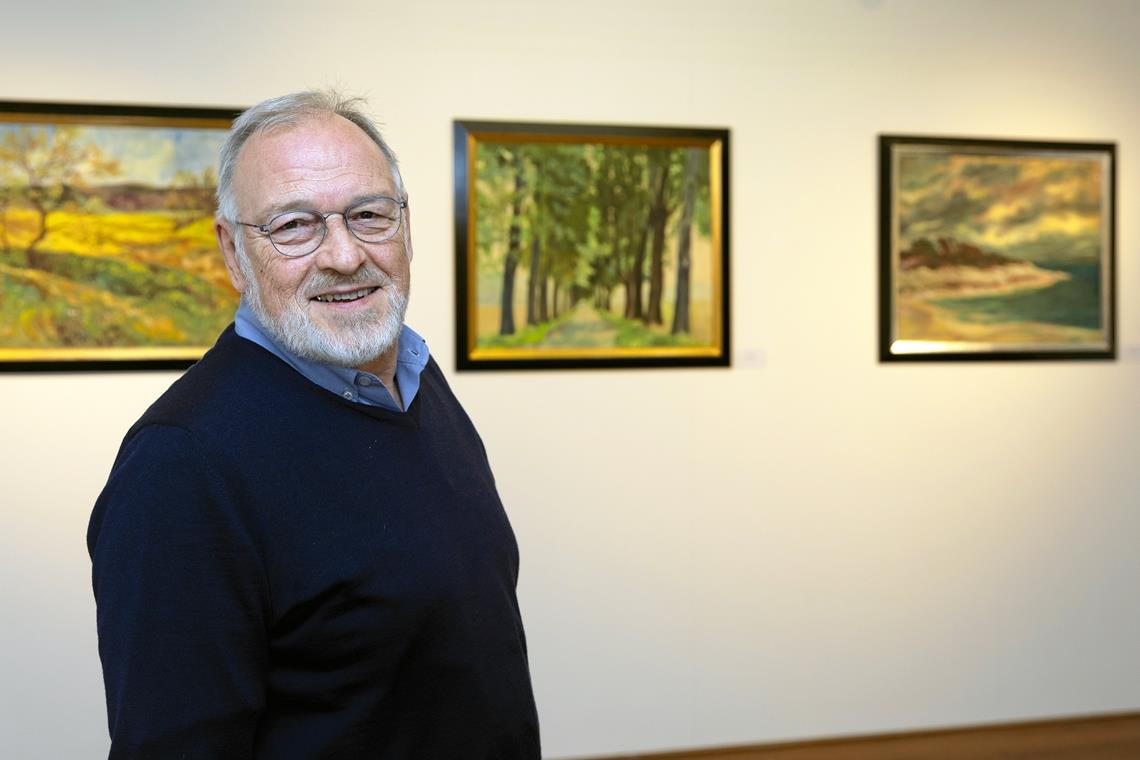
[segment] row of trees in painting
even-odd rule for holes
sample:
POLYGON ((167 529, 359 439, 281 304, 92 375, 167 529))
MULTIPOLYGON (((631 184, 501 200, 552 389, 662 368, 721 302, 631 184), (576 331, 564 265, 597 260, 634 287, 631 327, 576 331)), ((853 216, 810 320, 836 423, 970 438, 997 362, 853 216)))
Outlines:
POLYGON ((133 131, 125 127, 0 122, 0 349, 105 348, 208 345, 231 317, 235 301, 211 233, 216 179, 214 168, 179 156, 177 129, 133 131), (136 151, 129 148, 136 137, 145 138, 136 151), (144 176, 135 170, 143 166, 152 167, 144 176), (165 154, 166 165, 156 169, 165 154))
MULTIPOLYGON (((600 344, 637 345, 684 345, 692 342, 692 274, 694 237, 707 241, 710 235, 709 150, 703 147, 656 147, 595 143, 485 141, 476 146, 476 254, 482 283, 497 296, 497 322, 494 336, 481 324, 481 345, 596 347, 600 344), (590 321, 616 328, 592 333, 582 326, 590 321)), ((489 293, 480 292, 480 304, 487 304, 489 293)))

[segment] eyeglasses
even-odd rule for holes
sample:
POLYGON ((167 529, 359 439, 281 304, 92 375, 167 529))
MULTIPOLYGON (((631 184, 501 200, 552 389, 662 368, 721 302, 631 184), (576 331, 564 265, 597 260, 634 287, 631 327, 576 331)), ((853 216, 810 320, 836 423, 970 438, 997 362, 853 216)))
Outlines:
POLYGON ((330 212, 326 214, 311 210, 297 210, 284 212, 275 216, 263 225, 236 221, 240 225, 250 227, 267 236, 275 249, 284 256, 294 258, 308 255, 319 248, 327 234, 329 217, 338 214, 342 216, 348 229, 357 239, 367 243, 382 243, 394 237, 399 229, 403 211, 407 206, 407 201, 398 201, 388 196, 374 196, 353 205, 341 212, 330 212))

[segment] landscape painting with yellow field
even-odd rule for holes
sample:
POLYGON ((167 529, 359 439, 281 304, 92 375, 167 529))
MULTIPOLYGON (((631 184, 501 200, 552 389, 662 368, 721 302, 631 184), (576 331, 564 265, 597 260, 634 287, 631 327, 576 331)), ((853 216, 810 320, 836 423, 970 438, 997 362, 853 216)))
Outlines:
POLYGON ((1109 358, 1114 356, 1113 176, 1115 147, 1110 144, 1050 143, 883 136, 880 149, 883 192, 881 285, 882 292, 880 356, 883 360, 917 358, 1109 358))
POLYGON ((217 110, 0 103, 0 368, 64 369, 96 367, 184 366, 200 356, 232 318, 238 298, 228 280, 213 234, 217 155, 233 112, 217 110))
POLYGON ((496 368, 727 365, 727 130, 717 130, 456 122, 458 310, 459 368, 496 368))

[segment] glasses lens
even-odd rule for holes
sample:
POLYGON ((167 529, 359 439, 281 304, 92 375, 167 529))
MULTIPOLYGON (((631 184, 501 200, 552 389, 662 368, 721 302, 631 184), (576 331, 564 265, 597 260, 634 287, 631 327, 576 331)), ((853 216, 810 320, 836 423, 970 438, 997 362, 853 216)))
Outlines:
POLYGON ((357 237, 366 242, 381 242, 392 237, 399 228, 401 207, 397 202, 389 198, 377 198, 355 206, 345 212, 345 218, 348 226, 357 237))
POLYGON ((319 243, 323 236, 324 221, 322 217, 314 212, 296 211, 284 213, 273 218, 267 226, 270 240, 279 252, 287 256, 300 256, 311 252, 319 243))

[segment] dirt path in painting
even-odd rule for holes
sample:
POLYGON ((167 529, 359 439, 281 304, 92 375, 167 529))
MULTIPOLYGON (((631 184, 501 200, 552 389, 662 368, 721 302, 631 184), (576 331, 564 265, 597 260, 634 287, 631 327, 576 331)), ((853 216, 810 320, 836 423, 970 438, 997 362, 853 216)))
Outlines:
POLYGON ((551 329, 543 340, 543 347, 571 348, 604 347, 613 346, 618 332, 608 323, 586 302, 580 302, 575 308, 573 314, 566 322, 551 329))

